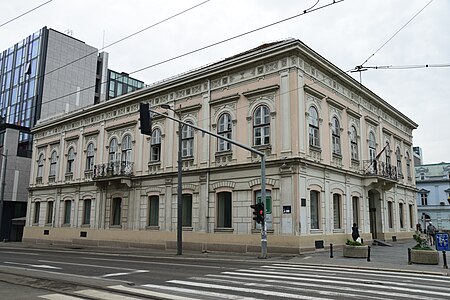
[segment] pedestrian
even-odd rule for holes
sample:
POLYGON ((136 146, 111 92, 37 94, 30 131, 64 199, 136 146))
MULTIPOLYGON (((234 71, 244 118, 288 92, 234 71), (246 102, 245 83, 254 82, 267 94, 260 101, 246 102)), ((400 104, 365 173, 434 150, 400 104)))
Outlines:
POLYGON ((427 232, 429 240, 430 246, 433 246, 435 243, 435 235, 436 229, 434 225, 433 225, 431 221, 430 221, 427 227, 427 232))
POLYGON ((358 241, 356 240, 360 237, 359 233, 359 230, 357 224, 355 223, 353 223, 352 232, 352 238, 354 241, 358 241))

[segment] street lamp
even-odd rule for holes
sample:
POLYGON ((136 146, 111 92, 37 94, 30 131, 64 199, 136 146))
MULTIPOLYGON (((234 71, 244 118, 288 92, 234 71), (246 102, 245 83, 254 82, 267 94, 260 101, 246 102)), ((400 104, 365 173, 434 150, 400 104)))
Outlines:
POLYGON ((0 176, 0 238, 2 233, 3 211, 4 193, 5 188, 6 174, 7 157, 8 153, 8 149, 4 149, 4 153, 0 153, 0 157, 1 155, 3 157, 2 162, 2 166, 0 176))
MULTIPOLYGON (((183 124, 179 121, 178 134, 178 176, 177 199, 177 255, 182 255, 182 196, 182 128, 183 124)), ((167 104, 161 104, 160 107, 164 109, 172 110, 178 117, 181 122, 181 105, 179 112, 178 112, 171 108, 171 106, 167 104)))

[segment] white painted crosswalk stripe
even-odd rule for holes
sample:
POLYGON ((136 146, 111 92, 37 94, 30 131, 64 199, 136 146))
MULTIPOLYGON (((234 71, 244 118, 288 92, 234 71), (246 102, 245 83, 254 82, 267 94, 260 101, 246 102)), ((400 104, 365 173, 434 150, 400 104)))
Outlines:
MULTIPOLYGON (((106 299, 111 300, 126 299, 135 300, 148 297, 169 300, 199 300, 212 299, 249 300, 282 298, 287 299, 319 300, 340 299, 361 299, 374 300, 378 299, 437 300, 450 299, 450 278, 446 276, 392 270, 358 269, 320 266, 301 264, 275 263, 256 267, 190 277, 185 279, 169 280, 162 284, 148 284, 132 287, 121 285, 108 286, 109 291, 89 289, 75 291, 76 295, 97 299, 106 299)), ((54 294, 39 297, 50 300, 78 300, 83 298, 54 294)))

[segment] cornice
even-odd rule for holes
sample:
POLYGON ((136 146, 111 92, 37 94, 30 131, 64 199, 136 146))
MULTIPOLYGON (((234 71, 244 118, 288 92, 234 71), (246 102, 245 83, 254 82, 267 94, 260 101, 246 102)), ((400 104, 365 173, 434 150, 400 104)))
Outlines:
POLYGON ((234 101, 239 99, 240 98, 240 94, 239 93, 235 93, 235 94, 230 95, 215 99, 210 100, 210 105, 216 105, 225 102, 234 101))
POLYGON ((311 95, 320 99, 322 99, 326 97, 326 95, 318 91, 307 85, 304 86, 304 91, 311 95))
POLYGON ((242 93, 245 97, 249 98, 257 96, 263 94, 269 93, 273 93, 278 90, 280 86, 277 84, 273 85, 272 85, 261 88, 256 89, 247 91, 242 93))
POLYGON ((124 123, 113 125, 106 127, 105 128, 106 131, 111 131, 117 129, 126 127, 133 126, 137 124, 137 120, 134 120, 124 123))

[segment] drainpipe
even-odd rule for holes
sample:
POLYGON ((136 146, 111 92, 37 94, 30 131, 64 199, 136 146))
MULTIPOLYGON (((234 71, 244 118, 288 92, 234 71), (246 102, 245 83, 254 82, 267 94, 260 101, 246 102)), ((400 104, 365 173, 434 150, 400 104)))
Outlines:
MULTIPOLYGON (((206 233, 210 233, 210 224, 209 219, 210 221, 209 210, 209 195, 210 175, 210 170, 211 150, 211 137, 212 136, 208 135, 207 145, 208 151, 207 167, 206 180, 206 201, 207 199, 206 218, 207 223, 206 226, 206 233)), ((212 99, 211 98, 210 81, 208 78, 207 83, 207 84, 208 102, 212 99)), ((207 128, 211 131, 210 115, 208 112, 208 124, 207 128)), ((209 106, 207 110, 210 110, 209 106)))

